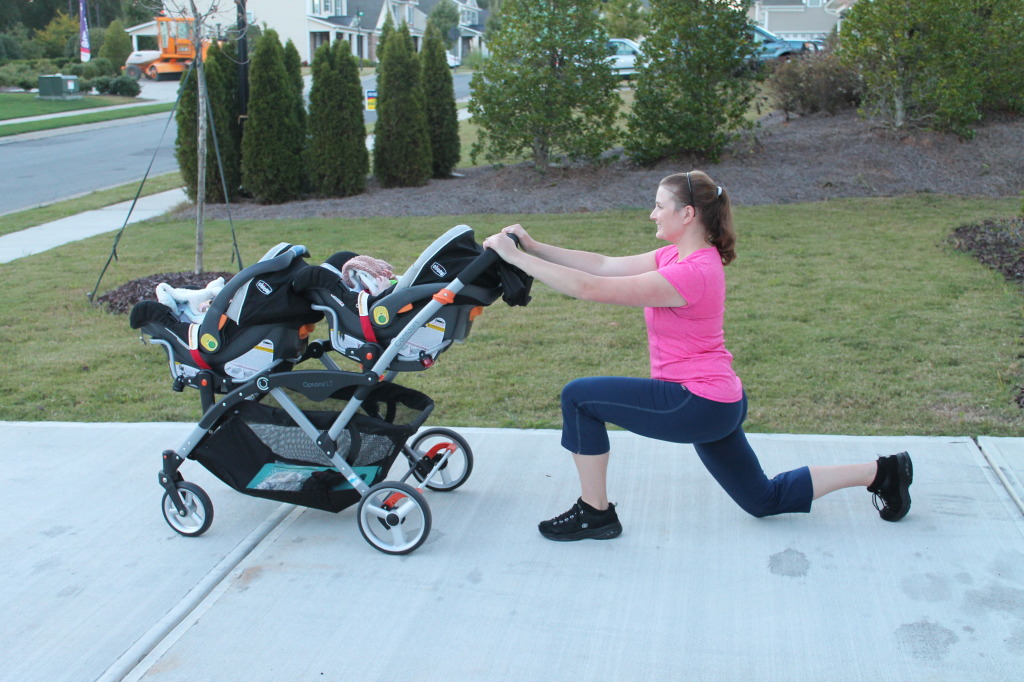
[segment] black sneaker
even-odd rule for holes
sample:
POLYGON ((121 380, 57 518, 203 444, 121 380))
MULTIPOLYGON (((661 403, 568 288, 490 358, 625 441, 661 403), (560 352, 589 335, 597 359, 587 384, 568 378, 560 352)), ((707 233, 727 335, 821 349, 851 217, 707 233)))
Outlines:
POLYGON ((573 541, 585 539, 595 539, 602 540, 615 538, 621 534, 622 528, 615 511, 615 505, 611 503, 606 511, 595 511, 580 499, 568 511, 549 520, 543 521, 538 526, 540 533, 546 538, 557 541, 573 541))
POLYGON ((913 480, 913 467, 911 459, 907 451, 896 454, 877 458, 878 470, 874 482, 866 489, 873 494, 873 503, 883 520, 894 522, 903 518, 910 509, 911 503, 909 488, 913 480))

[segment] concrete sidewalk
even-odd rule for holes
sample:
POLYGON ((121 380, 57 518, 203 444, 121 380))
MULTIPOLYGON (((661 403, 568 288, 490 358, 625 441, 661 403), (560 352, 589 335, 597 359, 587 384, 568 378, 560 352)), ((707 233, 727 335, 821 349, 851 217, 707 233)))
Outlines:
POLYGON ((305 680, 309 679, 414 680, 1017 680, 1024 657, 1024 516, 1009 490, 1024 481, 1024 439, 916 438, 750 435, 768 473, 803 465, 859 461, 905 449, 915 458, 914 508, 900 524, 880 521, 865 490, 843 490, 815 503, 813 513, 757 520, 742 513, 708 476, 691 449, 613 431, 612 492, 626 531, 611 542, 552 543, 538 536, 535 522, 565 510, 576 494, 575 474, 553 431, 460 429, 475 451, 475 470, 464 486, 450 493, 427 493, 434 527, 424 546, 403 558, 380 554, 361 538, 353 508, 332 514, 250 498, 229 489, 192 461, 181 472, 209 492, 217 513, 211 529, 199 539, 178 536, 163 521, 156 475, 161 450, 179 445, 191 424, 0 423, 4 563, 0 564, 2 675, 11 680, 305 680))
POLYGON ((160 216, 188 200, 184 189, 176 189, 140 198, 129 216, 132 201, 126 201, 103 208, 86 212, 16 232, 0 236, 0 263, 6 263, 19 258, 48 250, 64 244, 120 229, 128 218, 129 224, 160 216))

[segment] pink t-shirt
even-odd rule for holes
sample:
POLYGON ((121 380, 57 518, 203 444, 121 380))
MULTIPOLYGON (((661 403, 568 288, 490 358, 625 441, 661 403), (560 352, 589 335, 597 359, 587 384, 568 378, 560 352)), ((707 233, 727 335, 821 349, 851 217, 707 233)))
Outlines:
POLYGON ((696 395, 713 401, 731 403, 742 399, 742 384, 732 368, 732 356, 725 347, 723 325, 726 290, 724 267, 717 249, 713 247, 700 249, 681 261, 676 246, 669 245, 656 250, 655 255, 659 273, 667 279, 687 302, 685 307, 645 307, 652 378, 679 383, 696 395))

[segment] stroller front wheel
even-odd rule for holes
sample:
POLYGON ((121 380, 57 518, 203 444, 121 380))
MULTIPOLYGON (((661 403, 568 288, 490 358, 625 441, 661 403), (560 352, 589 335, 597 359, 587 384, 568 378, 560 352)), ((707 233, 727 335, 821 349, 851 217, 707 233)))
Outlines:
POLYGON ((365 539, 375 548, 384 553, 398 555, 410 553, 423 544, 429 534, 431 526, 431 516, 428 504, 420 492, 405 483, 384 481, 370 488, 366 495, 360 500, 357 513, 360 531, 365 539))
POLYGON ((212 501, 203 489, 197 485, 189 482, 181 481, 176 484, 177 491, 186 509, 186 513, 181 515, 170 497, 170 493, 165 492, 162 501, 162 509, 165 520, 171 528, 180 534, 191 537, 199 536, 207 530, 212 523, 214 514, 212 501))

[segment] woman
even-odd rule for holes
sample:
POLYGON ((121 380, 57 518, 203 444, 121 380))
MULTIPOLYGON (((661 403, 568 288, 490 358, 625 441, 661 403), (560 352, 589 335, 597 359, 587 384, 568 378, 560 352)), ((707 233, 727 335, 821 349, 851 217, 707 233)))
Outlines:
POLYGON ((747 399, 724 344, 723 324, 725 295, 724 267, 736 258, 729 194, 701 171, 670 175, 660 182, 651 216, 657 227, 656 237, 669 243, 655 251, 619 258, 556 247, 533 240, 520 224, 510 226, 485 240, 483 246, 561 293, 584 300, 645 308, 652 378, 592 377, 573 380, 562 390, 562 445, 573 454, 583 493, 569 511, 539 524, 540 533, 551 540, 612 539, 623 530, 605 487, 610 444, 605 424, 610 422, 643 436, 678 443, 692 443, 707 469, 740 507, 757 517, 793 512, 809 512, 812 500, 842 488, 866 485, 883 520, 898 521, 910 510, 911 459, 905 452, 854 465, 804 467, 767 479, 741 427, 747 412, 747 399), (507 235, 518 237, 521 251, 507 235))

